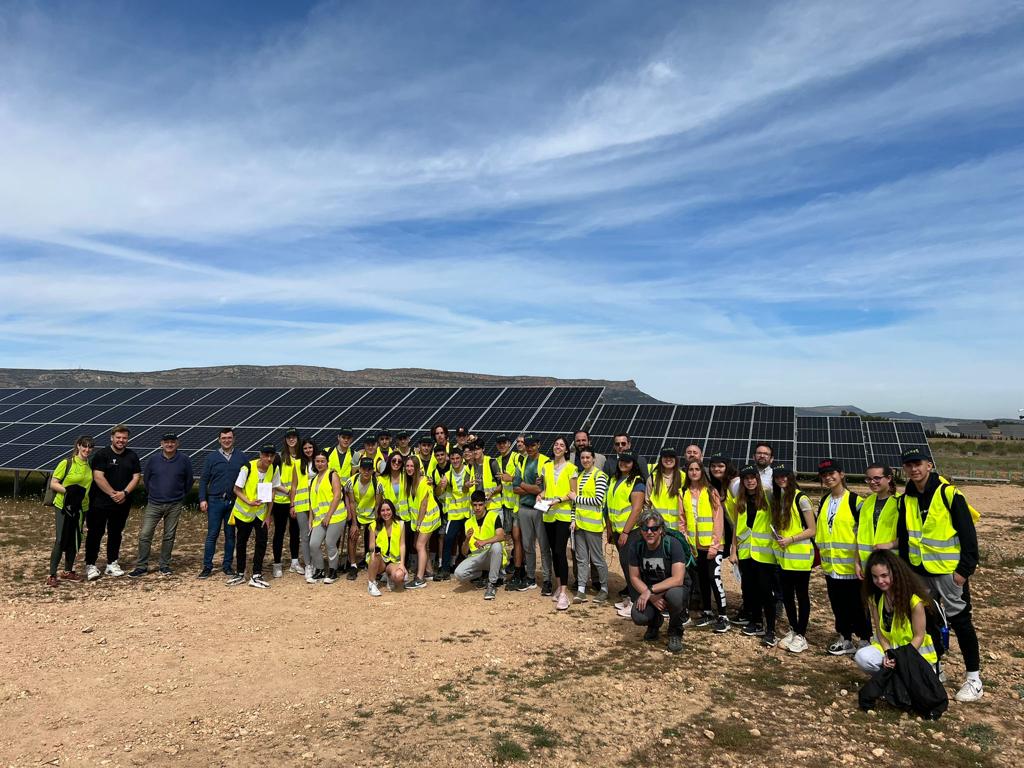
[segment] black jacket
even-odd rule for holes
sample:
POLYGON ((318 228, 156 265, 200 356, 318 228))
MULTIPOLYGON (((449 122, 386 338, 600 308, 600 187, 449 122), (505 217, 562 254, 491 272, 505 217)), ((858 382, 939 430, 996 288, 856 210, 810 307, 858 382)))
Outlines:
POLYGON ((864 710, 872 709, 879 698, 885 699, 890 705, 905 711, 913 711, 925 719, 938 719, 948 706, 948 696, 933 668, 911 644, 890 649, 896 660, 895 669, 881 668, 859 691, 859 707, 864 710))
MULTIPOLYGON (((959 493, 954 495, 950 509, 951 523, 959 539, 960 549, 960 559, 955 570, 965 579, 971 577, 976 569, 979 559, 977 532, 965 498, 959 493)), ((932 472, 925 486, 924 492, 919 493, 913 482, 909 482, 906 487, 906 495, 917 498, 923 521, 926 517, 933 496, 938 490, 941 484, 937 473, 932 472)), ((908 564, 909 541, 904 504, 901 499, 897 521, 898 554, 908 564)), ((910 567, 920 575, 928 575, 922 564, 910 567)))

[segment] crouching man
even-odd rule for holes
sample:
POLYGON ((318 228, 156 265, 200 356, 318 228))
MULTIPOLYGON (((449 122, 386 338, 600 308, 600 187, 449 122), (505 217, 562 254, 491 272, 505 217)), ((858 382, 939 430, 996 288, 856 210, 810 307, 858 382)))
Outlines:
POLYGON ((663 620, 662 611, 669 612, 668 650, 676 654, 682 650, 683 624, 685 620, 691 586, 686 570, 687 554, 683 544, 673 536, 667 534, 661 513, 651 510, 641 514, 639 524, 641 539, 633 544, 629 552, 629 585, 633 602, 631 617, 635 624, 648 627, 643 640, 655 641, 658 637, 663 620))
POLYGON ((495 598, 498 582, 507 559, 504 548, 505 534, 502 523, 500 510, 487 510, 487 496, 483 490, 475 490, 471 496, 472 515, 467 521, 465 527, 465 541, 461 550, 466 557, 455 569, 454 576, 460 582, 471 582, 478 574, 486 573, 488 581, 484 599, 491 600, 495 598))

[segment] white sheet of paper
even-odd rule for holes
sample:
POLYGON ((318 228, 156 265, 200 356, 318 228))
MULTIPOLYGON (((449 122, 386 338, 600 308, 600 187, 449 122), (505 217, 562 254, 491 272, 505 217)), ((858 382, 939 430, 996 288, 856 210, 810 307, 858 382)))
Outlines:
POLYGON ((257 500, 262 503, 271 502, 273 498, 273 486, 272 482, 259 482, 257 485, 257 500))
POLYGON ((534 504, 534 508, 543 512, 550 510, 551 503, 540 499, 537 499, 534 504))

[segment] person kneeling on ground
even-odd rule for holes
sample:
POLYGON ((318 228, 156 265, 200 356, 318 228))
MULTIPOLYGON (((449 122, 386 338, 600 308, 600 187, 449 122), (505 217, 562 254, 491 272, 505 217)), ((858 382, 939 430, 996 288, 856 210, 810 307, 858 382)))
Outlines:
POLYGON ((643 640, 652 641, 657 639, 663 619, 662 611, 669 612, 668 650, 676 654, 682 650, 683 625, 689 600, 691 585, 686 569, 687 555, 682 543, 674 537, 666 535, 664 519, 657 511, 649 510, 641 514, 639 524, 642 540, 633 545, 629 553, 629 581, 633 604, 631 617, 635 624, 648 626, 643 640))
POLYGON ((487 571, 488 584, 484 596, 484 600, 492 600, 496 597, 497 584, 503 568, 507 561, 504 548, 505 534, 502 524, 500 511, 487 510, 487 496, 483 490, 476 490, 471 494, 472 515, 466 523, 465 528, 466 540, 462 548, 465 559, 455 568, 454 577, 461 582, 470 582, 480 573, 487 571))
POLYGON ((367 555, 368 569, 368 591, 371 596, 382 596, 376 582, 380 574, 386 575, 388 591, 392 591, 396 585, 400 587, 404 584, 407 573, 403 565, 405 557, 405 529, 404 522, 398 518, 395 505, 390 499, 385 498, 378 503, 375 523, 370 527, 370 538, 374 543, 372 552, 367 555))

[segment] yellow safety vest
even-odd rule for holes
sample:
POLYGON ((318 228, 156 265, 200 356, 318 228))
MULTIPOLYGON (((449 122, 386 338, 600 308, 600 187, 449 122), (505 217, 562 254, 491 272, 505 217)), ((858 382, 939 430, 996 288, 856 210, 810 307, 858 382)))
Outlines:
POLYGON ((661 481, 659 491, 654 492, 654 473, 649 478, 647 485, 648 495, 651 507, 662 515, 666 526, 677 531, 679 527, 679 494, 672 495, 668 484, 661 481))
POLYGON ((897 530, 899 498, 897 495, 886 497, 876 526, 874 520, 874 512, 877 494, 872 494, 865 499, 862 504, 857 533, 857 539, 858 551, 862 567, 866 567, 867 560, 876 545, 886 545, 882 548, 896 549, 897 545, 897 530))
POLYGON ((776 557, 775 538, 771 530, 771 508, 770 503, 767 509, 758 509, 750 533, 750 557, 757 562, 767 564, 776 564, 776 557))
POLYGON ((276 490, 273 499, 274 503, 283 504, 291 504, 291 499, 290 492, 292 487, 296 482, 296 478, 299 473, 299 459, 288 460, 286 456, 282 453, 281 457, 282 461, 280 470, 281 476, 281 487, 284 488, 284 492, 276 490))
MULTIPOLYGON (((544 494, 545 498, 562 497, 567 498, 571 490, 571 479, 577 475, 577 467, 569 461, 564 463, 557 479, 555 478, 554 461, 550 461, 544 465, 542 473, 544 494)), ((571 502, 564 501, 551 505, 547 511, 543 512, 542 518, 544 522, 553 522, 557 521, 572 522, 571 502)))
POLYGON ((472 491, 469 482, 473 473, 464 466, 461 473, 461 483, 457 483, 453 468, 449 468, 446 475, 448 482, 445 494, 445 510, 449 520, 464 520, 469 518, 471 513, 471 504, 470 499, 472 491))
POLYGON ((624 528, 632 511, 631 495, 637 482, 642 482, 642 477, 635 476, 630 479, 626 479, 617 481, 612 477, 609 482, 609 489, 606 498, 606 504, 609 518, 613 531, 618 534, 624 532, 624 528))
MULTIPOLYGON (((313 476, 309 474, 308 469, 304 472, 301 467, 301 460, 297 460, 295 472, 295 479, 297 484, 295 496, 295 509, 296 513, 308 513, 310 510, 310 482, 313 476)), ((309 467, 313 467, 312 461, 310 462, 309 467)))
POLYGON ((419 466, 421 475, 425 477, 430 477, 437 463, 435 458, 432 453, 426 463, 418 451, 413 454, 419 466))
POLYGON ((947 500, 951 507, 953 499, 959 491, 955 491, 944 501, 942 496, 950 486, 941 483, 932 496, 927 515, 923 521, 919 506, 918 497, 905 493, 902 498, 908 535, 908 551, 910 564, 917 566, 923 565, 928 573, 937 575, 954 573, 960 559, 960 544, 958 536, 952 524, 950 510, 946 505, 947 500))
MULTIPOLYGON (((506 473, 514 478, 516 471, 521 465, 521 457, 514 451, 510 450, 507 456, 503 457, 499 455, 496 459, 502 472, 506 473)), ((514 492, 513 481, 511 480, 502 484, 501 502, 504 508, 511 509, 515 509, 518 505, 518 498, 514 492)))
MULTIPOLYGON (((777 559, 782 569, 792 571, 811 571, 813 564, 813 542, 809 539, 805 539, 784 548, 779 545, 777 541, 774 543, 777 559)), ((795 495, 785 523, 779 534, 782 538, 792 537, 802 533, 805 527, 802 513, 799 504, 801 499, 807 496, 802 492, 798 491, 795 495)))
MULTIPOLYGON (((745 510, 741 515, 738 511, 738 500, 734 497, 727 504, 731 505, 730 514, 734 521, 734 531, 737 555, 737 559, 751 559, 752 553, 753 529, 747 525, 747 515, 745 510)), ((765 509, 759 509, 754 522, 757 527, 759 519, 763 518, 767 519, 767 529, 769 533, 769 547, 770 545, 770 512, 771 506, 768 494, 764 493, 765 503, 765 509)), ((740 493, 746 493, 742 487, 740 493)), ((761 562, 774 562, 774 560, 761 562)), ((764 538, 759 540, 763 542, 764 538)))
MULTIPOLYGON (((380 550, 381 557, 386 564, 398 563, 400 559, 400 549, 404 528, 403 520, 393 519, 391 526, 391 531, 389 536, 386 526, 377 531, 374 525, 374 533, 375 547, 380 550)), ((367 553, 367 562, 372 557, 372 553, 367 553)))
MULTIPOLYGON (((317 475, 311 480, 310 491, 310 501, 313 513, 312 527, 321 524, 328 513, 333 499, 333 485, 331 481, 331 477, 334 470, 328 470, 323 476, 317 475)), ((344 522, 347 518, 347 512, 341 499, 334 513, 328 521, 328 525, 344 522)))
POLYGON ((345 453, 343 459, 339 459, 339 449, 336 445, 330 452, 328 463, 328 468, 333 470, 338 473, 343 482, 353 475, 356 468, 353 467, 353 452, 350 446, 345 453))
MULTIPOLYGON (((258 503, 254 505, 249 505, 236 496, 229 523, 234 525, 234 520, 239 520, 248 523, 257 518, 262 521, 266 519, 269 505, 265 503, 258 503)), ((247 475, 243 490, 245 495, 249 498, 257 498, 257 486, 260 481, 258 471, 258 459, 253 459, 248 464, 247 475)), ((265 476, 269 475, 272 479, 275 469, 272 463, 266 471, 265 476)))
MULTIPOLYGON (((491 457, 484 456, 482 461, 483 473, 483 482, 481 488, 479 478, 475 478, 475 466, 471 468, 474 474, 474 478, 477 482, 475 489, 482 490, 486 493, 489 494, 497 489, 498 483, 493 474, 491 467, 491 457)), ((487 504, 488 511, 496 511, 500 512, 502 507, 502 494, 495 494, 487 504)))
POLYGON ((440 510, 427 479, 421 477, 417 486, 411 493, 406 494, 412 530, 422 533, 429 533, 440 528, 440 510), (428 500, 422 523, 418 524, 421 505, 424 499, 428 500))
POLYGON ((850 505, 856 502, 857 496, 849 491, 844 489, 831 529, 828 524, 828 503, 831 494, 826 494, 820 502, 815 540, 821 556, 822 567, 826 575, 836 578, 855 578, 855 560, 857 549, 855 522, 850 505))
MULTIPOLYGON (((57 478, 58 482, 66 488, 72 485, 77 485, 85 488, 85 494, 81 506, 81 513, 88 511, 89 507, 89 490, 93 480, 93 475, 89 462, 83 460, 76 455, 71 460, 71 467, 68 468, 68 459, 63 459, 56 467, 53 476, 57 478)), ((56 509, 63 509, 65 493, 54 494, 53 504, 56 509)))
POLYGON ((696 536, 696 546, 701 549, 707 549, 711 546, 713 539, 713 508, 711 503, 709 489, 705 487, 700 490, 697 502, 697 514, 694 518, 692 494, 690 488, 683 492, 683 502, 684 512, 686 516, 687 528, 691 536, 696 536))
MULTIPOLYGON (((879 595, 877 606, 879 625, 879 630, 891 646, 895 648, 910 644, 913 638, 913 632, 912 623, 909 616, 898 618, 893 615, 892 624, 888 629, 884 623, 884 595, 879 595)), ((930 635, 926 632, 918 650, 920 655, 931 664, 935 665, 938 661, 936 649, 930 635)), ((922 601, 915 593, 911 598, 911 612, 922 601)), ((872 646, 882 653, 881 643, 874 642, 872 646)))
POLYGON ((376 495, 379 490, 382 494, 383 489, 376 476, 372 475, 368 484, 364 487, 358 473, 347 482, 348 489, 352 496, 356 507, 356 517, 359 524, 365 525, 373 522, 376 516, 376 495))
MULTIPOLYGON (((599 533, 604 530, 604 505, 588 506, 577 501, 575 505, 575 517, 577 528, 590 532, 599 533)), ((593 468, 583 473, 586 477, 578 491, 578 496, 593 497, 596 493, 596 481, 599 474, 604 475, 603 470, 593 468)))
MULTIPOLYGON (((496 530, 496 524, 499 519, 499 512, 488 510, 481 521, 475 515, 471 515, 465 526, 465 534, 471 556, 484 548, 478 545, 476 540, 494 538, 496 530)), ((503 543, 502 552, 502 565, 508 565, 508 552, 503 543)))

